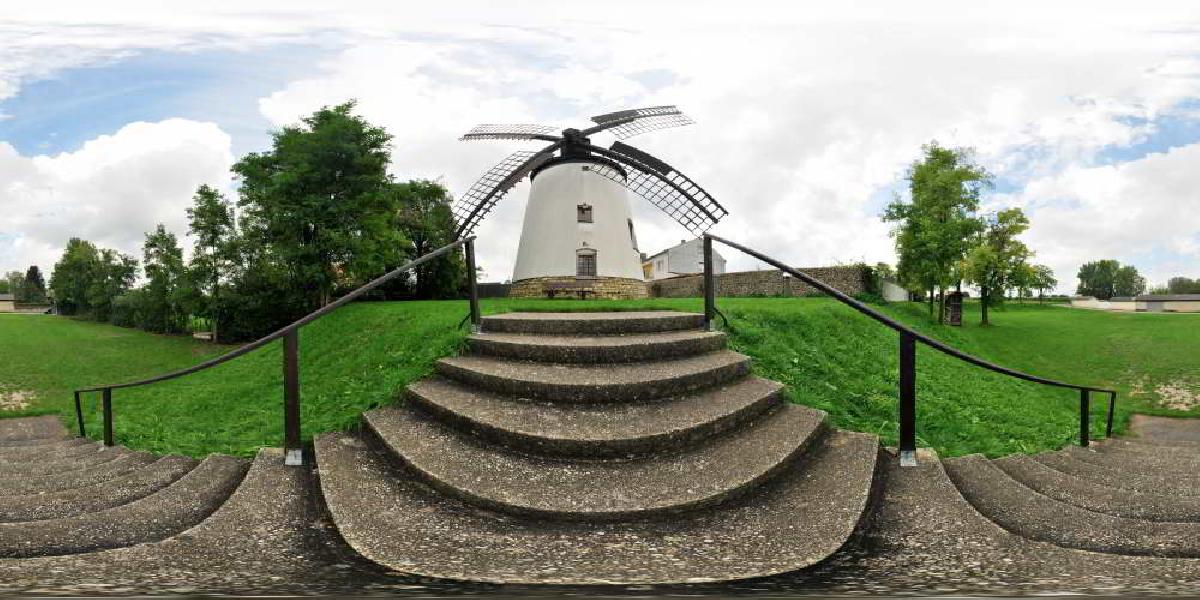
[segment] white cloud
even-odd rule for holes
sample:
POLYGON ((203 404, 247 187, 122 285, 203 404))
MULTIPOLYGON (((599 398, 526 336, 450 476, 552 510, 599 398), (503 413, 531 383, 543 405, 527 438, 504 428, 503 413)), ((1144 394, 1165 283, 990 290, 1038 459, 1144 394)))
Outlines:
POLYGON ((131 123, 115 133, 89 141, 76 151, 52 156, 23 157, 10 146, 0 141, 0 264, 0 270, 23 269, 32 263, 49 272, 69 237, 79 237, 139 257, 144 234, 162 222, 182 240, 187 227, 185 210, 197 185, 205 183, 224 188, 230 187, 231 139, 215 125, 179 119, 172 119, 155 123, 131 123))

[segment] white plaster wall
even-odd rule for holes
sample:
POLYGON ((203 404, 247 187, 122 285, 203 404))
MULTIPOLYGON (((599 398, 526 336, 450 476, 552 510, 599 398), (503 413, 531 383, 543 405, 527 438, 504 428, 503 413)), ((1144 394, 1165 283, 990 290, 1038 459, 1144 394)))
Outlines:
POLYGON ((1163 310, 1177 312, 1200 312, 1200 301, 1192 301, 1165 301, 1161 303, 1163 306, 1163 310))
POLYGON ((597 276, 643 279, 640 255, 631 237, 628 223, 631 217, 628 195, 625 187, 602 176, 585 170, 587 163, 562 163, 543 169, 533 180, 525 213, 513 276, 514 281, 536 277, 576 276, 576 250, 590 247, 597 252, 597 276), (592 205, 593 223, 579 223, 577 219, 577 205, 586 203, 592 205))

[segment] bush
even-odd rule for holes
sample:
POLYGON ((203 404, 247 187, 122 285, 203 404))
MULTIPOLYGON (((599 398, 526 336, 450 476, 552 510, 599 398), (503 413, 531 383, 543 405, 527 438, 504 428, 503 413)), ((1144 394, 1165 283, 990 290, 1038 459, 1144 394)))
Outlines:
POLYGON ((143 289, 133 289, 113 299, 108 321, 114 325, 124 327, 140 327, 144 319, 145 307, 147 299, 143 289))

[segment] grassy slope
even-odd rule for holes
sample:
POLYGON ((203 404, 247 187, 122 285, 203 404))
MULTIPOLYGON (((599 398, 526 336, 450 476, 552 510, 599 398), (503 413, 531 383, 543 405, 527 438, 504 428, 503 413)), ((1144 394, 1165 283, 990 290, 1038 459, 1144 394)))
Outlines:
MULTIPOLYGON (((766 299, 721 299, 718 304, 733 322, 732 347, 754 357, 757 373, 786 383, 797 401, 829 411, 838 426, 877 433, 890 443, 895 441, 896 334, 827 299, 766 299)), ((996 313, 994 328, 944 328, 927 324, 920 306, 888 305, 885 311, 961 348, 1000 363, 1042 375, 1128 389, 1139 372, 1157 383, 1195 372, 1184 363, 1200 332, 1200 318, 1190 315, 1121 315, 1047 307, 1019 307, 996 313)), ((304 329, 301 336, 303 414, 305 433, 345 428, 356 422, 359 412, 393 400, 396 390, 430 372, 433 361, 460 348, 464 333, 454 328, 466 311, 466 302, 358 303, 304 329)), ((212 370, 166 383, 114 393, 117 439, 135 447, 200 455, 212 451, 248 455, 261 445, 278 445, 280 439, 281 359, 277 344, 212 370)), ((1076 434, 1077 395, 990 374, 922 347, 918 357, 919 438, 944 454, 1029 452, 1068 444, 1076 434)), ((57 317, 0 316, 0 382, 38 392, 40 407, 69 412, 70 388, 142 377, 195 362, 222 350, 184 338, 170 338, 57 317)), ((485 302, 484 311, 637 308, 701 309, 699 299, 659 299, 627 302, 497 300, 485 302)), ((91 434, 99 428, 95 397, 85 404, 91 434)), ((1132 403, 1122 402, 1120 428, 1132 403)), ((1094 430, 1100 432, 1100 406, 1096 406, 1094 430)))

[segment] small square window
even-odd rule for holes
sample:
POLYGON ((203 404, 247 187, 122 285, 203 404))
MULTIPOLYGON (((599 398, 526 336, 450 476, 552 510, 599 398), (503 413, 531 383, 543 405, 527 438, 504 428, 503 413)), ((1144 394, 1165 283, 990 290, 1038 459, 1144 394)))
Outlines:
POLYGON ((581 223, 592 223, 593 221, 592 205, 582 204, 577 206, 577 221, 581 223))

